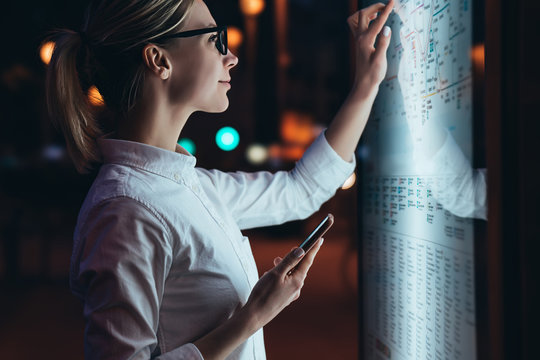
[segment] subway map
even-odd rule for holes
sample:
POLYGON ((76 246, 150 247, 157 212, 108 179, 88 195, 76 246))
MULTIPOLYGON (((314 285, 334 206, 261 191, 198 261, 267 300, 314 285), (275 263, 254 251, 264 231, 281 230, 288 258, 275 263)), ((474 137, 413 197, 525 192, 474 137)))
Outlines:
POLYGON ((358 154, 362 164, 362 236, 364 307, 364 356, 369 359, 474 359, 476 355, 474 293, 473 220, 455 216, 441 205, 432 191, 434 185, 443 186, 444 178, 431 173, 423 173, 418 165, 423 161, 422 152, 440 145, 441 134, 451 135, 467 159, 472 158, 472 65, 470 57, 472 42, 472 9, 470 0, 398 1, 387 23, 392 29, 392 38, 387 57, 388 67, 387 75, 380 87, 358 154))

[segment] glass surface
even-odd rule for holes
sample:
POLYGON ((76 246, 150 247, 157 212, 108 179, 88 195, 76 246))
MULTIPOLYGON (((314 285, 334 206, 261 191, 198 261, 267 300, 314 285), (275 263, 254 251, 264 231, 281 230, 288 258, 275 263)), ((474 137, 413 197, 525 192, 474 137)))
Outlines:
MULTIPOLYGON (((476 344, 474 265, 474 218, 485 218, 485 200, 479 199, 478 193, 485 190, 485 183, 478 181, 482 174, 471 168, 473 145, 473 106, 471 49, 472 45, 472 5, 470 1, 396 1, 395 10, 387 23, 392 29, 392 39, 388 52, 388 73, 382 84, 357 155, 361 161, 362 188, 361 233, 362 263, 364 354, 366 359, 476 359, 476 344)), ((363 7, 374 2, 364 2, 363 7)))

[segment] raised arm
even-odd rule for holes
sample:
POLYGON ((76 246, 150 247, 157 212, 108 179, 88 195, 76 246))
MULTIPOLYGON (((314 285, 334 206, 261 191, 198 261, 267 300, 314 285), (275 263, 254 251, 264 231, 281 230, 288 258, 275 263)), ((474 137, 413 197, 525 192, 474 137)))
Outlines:
POLYGON ((367 122, 379 85, 384 78, 387 68, 386 52, 390 41, 390 28, 384 25, 394 6, 394 0, 390 0, 387 5, 380 3, 374 4, 357 12, 348 18, 348 23, 355 40, 356 72, 353 86, 347 98, 336 115, 326 132, 327 141, 338 154, 346 161, 351 161, 358 142, 367 122))

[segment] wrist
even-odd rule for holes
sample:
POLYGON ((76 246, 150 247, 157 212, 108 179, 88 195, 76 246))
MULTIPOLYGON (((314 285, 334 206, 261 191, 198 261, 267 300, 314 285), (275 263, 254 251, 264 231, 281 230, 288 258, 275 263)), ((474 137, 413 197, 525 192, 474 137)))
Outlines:
POLYGON ((376 85, 357 82, 356 81, 353 85, 349 94, 349 97, 355 100, 363 101, 368 100, 373 100, 376 96, 378 92, 379 88, 379 84, 376 85))
POLYGON ((222 359, 231 354, 233 350, 246 340, 261 328, 252 313, 245 306, 233 314, 230 318, 212 331, 196 341, 194 343, 206 360, 222 359))
POLYGON ((237 322, 242 324, 242 327, 246 333, 250 336, 261 328, 265 325, 259 318, 257 315, 257 311, 254 311, 250 306, 248 302, 247 304, 237 311, 233 316, 237 322))

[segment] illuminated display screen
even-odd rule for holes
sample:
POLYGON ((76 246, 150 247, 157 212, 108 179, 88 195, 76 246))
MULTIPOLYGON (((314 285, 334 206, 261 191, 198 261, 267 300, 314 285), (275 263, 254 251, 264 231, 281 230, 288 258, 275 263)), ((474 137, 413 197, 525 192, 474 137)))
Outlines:
MULTIPOLYGON (((392 40, 388 52, 388 73, 382 84, 357 155, 361 161, 362 189, 361 223, 362 273, 362 320, 364 357, 368 359, 476 359, 475 297, 473 244, 474 238, 474 218, 485 218, 485 202, 478 204, 472 191, 474 171, 470 166, 473 146, 472 127, 473 118, 471 49, 472 45, 472 13, 471 0, 396 1, 395 10, 387 23, 392 29, 392 40)), ((363 8, 375 1, 362 3, 363 8)))

